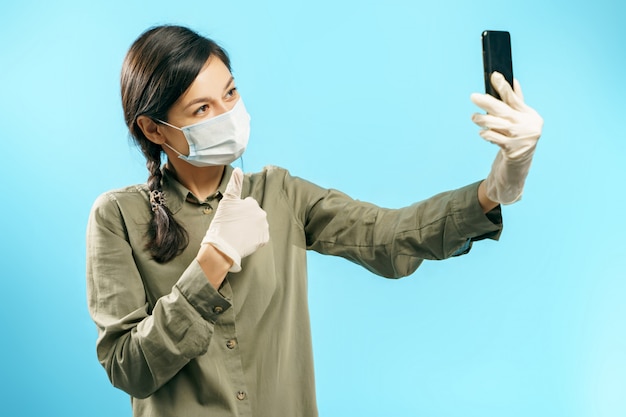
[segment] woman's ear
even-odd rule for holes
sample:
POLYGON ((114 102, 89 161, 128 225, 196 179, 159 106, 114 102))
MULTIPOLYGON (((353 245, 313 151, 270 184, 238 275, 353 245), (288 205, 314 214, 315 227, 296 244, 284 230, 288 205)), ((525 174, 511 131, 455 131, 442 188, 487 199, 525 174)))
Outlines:
POLYGON ((164 136, 162 135, 162 131, 159 124, 155 122, 152 118, 142 115, 137 118, 137 124, 147 139, 156 144, 161 145, 166 141, 164 136))

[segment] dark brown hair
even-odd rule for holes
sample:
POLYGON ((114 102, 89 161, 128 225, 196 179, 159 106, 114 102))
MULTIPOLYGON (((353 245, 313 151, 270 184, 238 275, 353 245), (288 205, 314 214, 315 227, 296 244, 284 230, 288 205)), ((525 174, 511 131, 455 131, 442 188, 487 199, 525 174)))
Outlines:
POLYGON ((121 74, 121 95, 125 121, 132 137, 147 160, 146 165, 150 174, 147 182, 150 192, 150 197, 153 214, 148 232, 146 248, 150 251, 154 260, 160 263, 166 263, 182 252, 188 246, 188 233, 176 220, 167 206, 162 190, 161 158, 163 151, 161 146, 148 140, 137 123, 137 117, 144 115, 154 119, 167 120, 167 111, 190 86, 211 55, 219 58, 230 71, 230 61, 226 52, 212 40, 208 39, 185 27, 166 25, 152 28, 143 33, 133 44, 129 50, 124 61, 121 74))

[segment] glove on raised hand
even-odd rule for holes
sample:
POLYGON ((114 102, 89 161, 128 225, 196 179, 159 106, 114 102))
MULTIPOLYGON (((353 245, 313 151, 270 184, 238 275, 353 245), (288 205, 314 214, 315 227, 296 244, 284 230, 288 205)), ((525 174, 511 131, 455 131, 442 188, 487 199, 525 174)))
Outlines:
POLYGON ((214 217, 201 244, 211 244, 233 261, 230 272, 241 272, 241 259, 251 254, 269 241, 269 231, 266 213, 251 196, 241 200, 241 194, 243 179, 243 173, 240 168, 235 168, 227 186, 224 195, 219 204, 214 217))
POLYGON ((500 73, 494 72, 491 76, 491 83, 500 95, 502 100, 495 99, 492 95, 475 93, 471 95, 471 100, 478 106, 487 112, 487 114, 473 114, 472 121, 484 129, 479 133, 484 139, 501 147, 485 182, 487 197, 493 201, 503 204, 512 204, 521 198, 525 181, 530 167, 537 142, 541 134, 543 125, 543 119, 536 111, 524 103, 523 94, 519 82, 514 79, 514 91, 500 73))

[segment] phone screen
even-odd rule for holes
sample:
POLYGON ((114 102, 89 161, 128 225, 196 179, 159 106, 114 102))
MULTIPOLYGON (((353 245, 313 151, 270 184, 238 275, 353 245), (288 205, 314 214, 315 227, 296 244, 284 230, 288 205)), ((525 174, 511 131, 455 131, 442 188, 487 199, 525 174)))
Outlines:
POLYGON ((500 99, 499 95, 493 88, 490 81, 491 74, 495 71, 500 72, 513 87, 513 78, 512 59, 510 35, 507 31, 484 31, 482 34, 483 60, 485 87, 486 93, 500 99))

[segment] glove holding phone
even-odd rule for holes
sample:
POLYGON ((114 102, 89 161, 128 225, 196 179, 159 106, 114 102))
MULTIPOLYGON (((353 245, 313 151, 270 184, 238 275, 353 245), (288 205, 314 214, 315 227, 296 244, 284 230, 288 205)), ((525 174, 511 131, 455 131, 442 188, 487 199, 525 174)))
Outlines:
POLYGON ((485 182, 487 198, 502 204, 512 204, 521 198, 525 181, 531 164, 536 145, 542 131, 543 119, 535 110, 525 104, 520 84, 513 78, 512 71, 510 47, 510 39, 507 32, 483 32, 483 49, 485 69, 485 83, 489 94, 472 94, 471 99, 475 104, 487 112, 487 114, 473 114, 472 121, 484 129, 479 133, 484 139, 501 147, 485 182), (493 39, 503 39, 500 43, 493 39), (493 58, 497 55, 498 59, 493 58))

